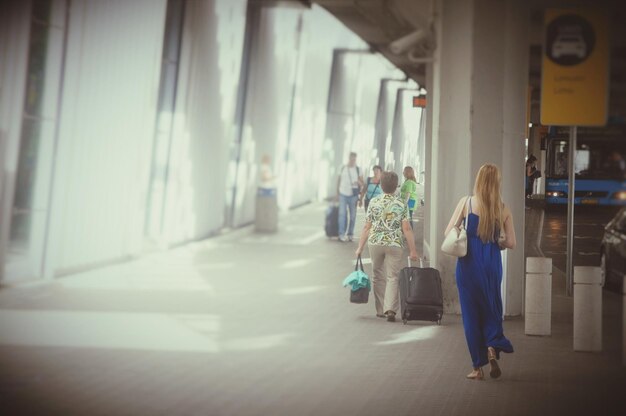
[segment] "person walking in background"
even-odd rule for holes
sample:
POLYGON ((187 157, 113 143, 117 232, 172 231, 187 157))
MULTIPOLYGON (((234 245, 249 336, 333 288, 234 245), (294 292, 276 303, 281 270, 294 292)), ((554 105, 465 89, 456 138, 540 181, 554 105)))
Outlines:
POLYGON ((530 198, 533 193, 533 189, 534 181, 536 178, 537 173, 536 162, 537 160, 535 156, 531 154, 527 159, 525 168, 526 172, 525 176, 526 178, 526 193, 525 191, 526 198, 530 198))
POLYGON ((342 167, 337 182, 337 193, 339 201, 339 240, 343 242, 353 240, 354 230, 356 219, 356 210, 357 204, 363 183, 363 179, 360 173, 360 169, 356 164, 357 154, 354 152, 350 152, 348 164, 342 167), (349 210, 350 221, 347 227, 347 220, 349 210))
POLYGON ((261 162, 259 170, 259 179, 258 184, 259 194, 264 196, 276 194, 276 176, 273 174, 271 166, 271 158, 268 154, 264 154, 261 159, 261 162))
POLYGON ((374 176, 368 178, 359 198, 359 207, 364 203, 364 208, 367 213, 368 206, 371 199, 383 193, 382 189, 380 185, 380 181, 382 170, 382 166, 376 165, 372 167, 374 176))
POLYGON ((399 306, 399 290, 398 286, 399 274, 404 263, 403 234, 407 241, 410 258, 414 261, 418 260, 413 233, 408 221, 407 211, 404 202, 394 195, 398 185, 398 175, 393 172, 383 172, 381 176, 381 186, 384 194, 375 197, 371 200, 367 211, 365 225, 361 234, 359 244, 355 254, 360 256, 367 241, 373 266, 373 276, 372 280, 375 299, 376 316, 381 317, 387 317, 387 321, 394 322, 399 306))
POLYGON ((400 197, 405 203, 408 209, 409 213, 409 221, 412 228, 412 216, 415 209, 416 204, 417 200, 417 183, 413 167, 406 166, 403 171, 403 175, 405 179, 402 185, 400 192, 400 197))
POLYGON ((478 380, 484 379, 482 367, 488 363, 491 365, 490 376, 496 378, 502 374, 497 362, 501 352, 513 353, 513 346, 504 335, 502 322, 503 316, 501 293, 502 270, 501 249, 516 247, 516 240, 512 215, 501 199, 501 175, 499 169, 494 164, 485 164, 480 169, 475 180, 473 196, 461 198, 446 229, 445 234, 464 223, 467 231, 467 255, 459 258, 456 267, 456 278, 466 339, 474 369, 466 378, 478 380), (503 229, 505 238, 500 238, 503 229))

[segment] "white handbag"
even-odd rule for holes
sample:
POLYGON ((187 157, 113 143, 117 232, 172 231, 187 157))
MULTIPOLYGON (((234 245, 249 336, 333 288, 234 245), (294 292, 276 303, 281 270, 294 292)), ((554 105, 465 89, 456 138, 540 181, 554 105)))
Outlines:
MULTIPOLYGON (((441 247, 441 250, 445 253, 457 257, 464 257, 467 253, 467 236, 465 226, 460 225, 463 210, 462 210, 454 226, 445 237, 441 247)), ((466 198, 465 205, 467 202, 466 198)))

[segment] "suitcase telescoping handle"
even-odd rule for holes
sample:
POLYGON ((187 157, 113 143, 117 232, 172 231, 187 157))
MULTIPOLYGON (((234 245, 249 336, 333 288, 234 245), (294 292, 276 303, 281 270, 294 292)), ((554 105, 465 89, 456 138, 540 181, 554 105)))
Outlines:
MULTIPOLYGON (((419 267, 422 268, 423 268, 423 261, 422 257, 419 257, 419 265, 420 263, 419 267)), ((412 267, 411 264, 411 260, 409 255, 408 260, 408 266, 411 267, 412 267)))

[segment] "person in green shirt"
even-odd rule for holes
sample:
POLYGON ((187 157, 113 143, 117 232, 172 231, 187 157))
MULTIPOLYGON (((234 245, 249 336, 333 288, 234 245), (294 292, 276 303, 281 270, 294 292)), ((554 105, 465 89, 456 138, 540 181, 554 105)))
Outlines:
POLYGON ((409 220, 412 228, 413 227, 412 218, 413 212, 415 209, 417 198, 417 183, 414 170, 411 166, 406 166, 403 171, 403 175, 405 179, 401 187, 400 197, 405 203, 408 209, 409 215, 409 220))

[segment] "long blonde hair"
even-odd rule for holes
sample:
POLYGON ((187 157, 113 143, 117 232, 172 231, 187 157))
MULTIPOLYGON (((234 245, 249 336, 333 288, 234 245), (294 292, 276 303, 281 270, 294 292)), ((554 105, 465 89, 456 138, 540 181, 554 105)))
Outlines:
POLYGON ((491 241, 495 241, 497 237, 495 236, 496 230, 500 230, 503 222, 502 219, 503 205, 501 195, 501 173, 496 165, 487 163, 481 166, 475 180, 474 193, 480 204, 481 208, 481 214, 479 218, 478 235, 484 243, 491 241))

